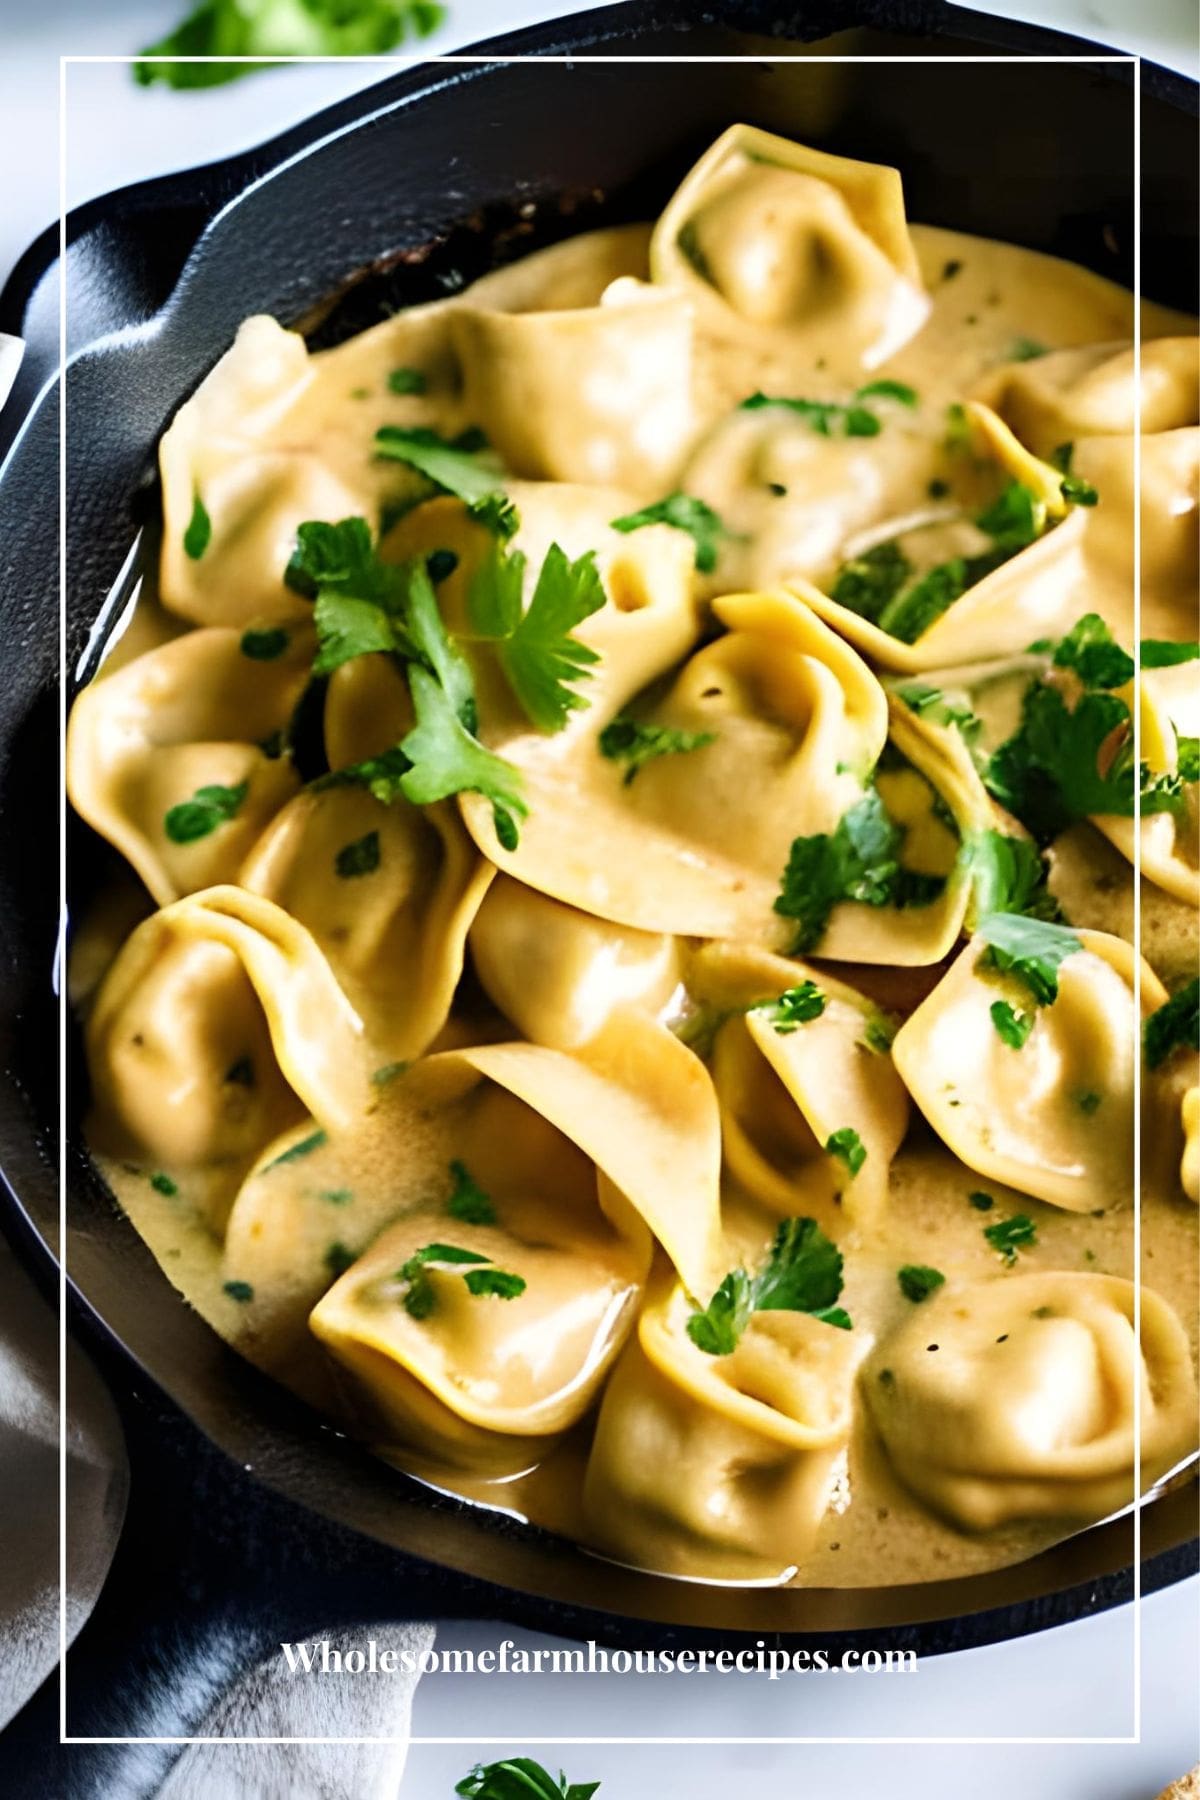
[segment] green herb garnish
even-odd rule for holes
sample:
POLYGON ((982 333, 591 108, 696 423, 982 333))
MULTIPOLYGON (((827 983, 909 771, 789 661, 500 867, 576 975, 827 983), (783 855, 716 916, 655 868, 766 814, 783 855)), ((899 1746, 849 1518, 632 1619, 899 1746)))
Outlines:
POLYGON ((976 912, 984 916, 995 913, 1020 914, 1043 918, 1055 916, 1056 904, 1046 887, 1047 869, 1033 841, 989 829, 970 832, 964 842, 965 862, 973 881, 976 912))
POLYGON ((997 1033, 1008 1047, 1019 1050, 1023 1047, 1033 1028, 1036 1015, 1015 1009, 1007 1001, 997 1001, 992 1003, 989 1010, 992 1021, 997 1033))
POLYGON ((623 533, 628 533, 649 525, 664 524, 687 533, 693 539, 695 568, 702 573, 710 573, 715 569, 718 557, 720 540, 732 536, 716 512, 701 499, 676 491, 656 503, 611 521, 612 528, 623 533))
POLYGON ((212 534, 212 526, 211 519, 198 493, 194 497, 192 514, 183 536, 183 549, 190 560, 200 560, 210 544, 212 534))
POLYGON ((222 824, 235 816, 248 794, 249 784, 244 781, 234 786, 207 785, 198 789, 190 800, 171 807, 164 816, 164 828, 167 838, 178 844, 188 844, 209 835, 222 824))
POLYGON ((1011 1267, 1016 1262, 1019 1249, 1032 1247, 1037 1241, 1036 1227, 1031 1219, 1023 1214, 1018 1214, 983 1228, 983 1235, 992 1248, 1001 1256, 1007 1266, 1011 1267))
POLYGON ((150 1185, 153 1190, 165 1197, 175 1197, 179 1191, 177 1183, 164 1172, 156 1172, 149 1177, 150 1185))
POLYGON ((1067 958, 1083 949, 1082 941, 1067 927, 1008 913, 992 913, 980 920, 976 930, 989 947, 985 953, 986 965, 1013 975, 1024 984, 1039 1005, 1051 1005, 1058 996, 1058 970, 1067 958))
POLYGON ((326 1267, 335 1278, 341 1277, 357 1260, 357 1254, 340 1241, 335 1241, 328 1246, 323 1259, 326 1267))
POLYGON ((571 712, 588 704, 573 685, 590 677, 592 668, 600 659, 598 653, 571 634, 577 625, 603 608, 607 600, 595 564, 595 552, 588 552, 572 562, 555 542, 544 557, 528 607, 523 608, 522 597, 526 559, 521 551, 506 552, 497 544, 472 580, 468 602, 471 625, 480 637, 494 642, 508 683, 531 721, 543 732, 558 732, 567 724, 571 712))
POLYGON ((569 1783, 561 1771, 557 1780, 541 1765, 528 1758, 519 1757, 486 1765, 477 1765, 456 1785, 455 1794, 469 1800, 590 1800, 600 1786, 599 1782, 569 1783))
POLYGON ((778 1035, 791 1035, 802 1025, 819 1017, 825 1012, 826 996, 812 980, 806 980, 797 986, 787 989, 776 998, 760 1001, 748 1009, 765 1017, 778 1035))
POLYGON ((795 952, 811 950, 821 939, 834 906, 845 899, 874 906, 927 904, 945 885, 940 877, 921 876, 903 868, 898 859, 905 832, 889 816, 879 794, 872 789, 843 816, 832 834, 825 833, 794 839, 774 911, 798 922, 795 952))
POLYGON ((397 395, 420 395, 426 393, 427 381, 425 374, 419 369, 408 366, 400 366, 391 370, 387 377, 387 387, 390 392, 397 395))
POLYGON ((1200 1051, 1200 979, 1194 978, 1148 1017, 1144 1027, 1144 1047, 1147 1067, 1157 1070, 1175 1049, 1184 1046, 1200 1051))
POLYGON ((239 1280, 228 1280, 223 1285, 223 1290, 228 1297, 236 1302, 243 1304, 251 1302, 254 1297, 254 1290, 252 1284, 239 1280))
POLYGON ((968 1196, 968 1201, 974 1210, 985 1212, 992 1210, 995 1203, 993 1196, 983 1191, 973 1191, 968 1196))
POLYGON ((1134 660, 1116 643, 1109 628, 1097 613, 1082 616, 1057 645, 1053 658, 1054 667, 1072 669, 1087 688, 1106 690, 1122 686, 1132 679, 1135 671, 1134 660))
POLYGON ((1143 639, 1140 645, 1140 660, 1143 668, 1150 669, 1176 666, 1200 658, 1200 642, 1177 642, 1166 640, 1143 639))
POLYGON ((411 1317, 421 1320, 430 1316, 436 1306, 436 1294, 428 1273, 429 1265, 471 1266, 471 1272, 462 1277, 472 1295, 512 1299, 524 1292, 526 1284, 523 1278, 495 1268, 491 1258, 456 1246, 434 1243, 421 1248, 408 1258, 396 1276, 407 1285, 402 1304, 411 1317), (477 1278, 486 1268, 488 1276, 482 1282, 477 1278))
POLYGON ((904 1265, 898 1270, 897 1277, 900 1288, 905 1298, 918 1305, 946 1281, 944 1274, 935 1268, 921 1265, 904 1265))
POLYGON ((491 1199, 474 1181, 464 1163, 456 1159, 449 1164, 455 1185, 446 1203, 447 1213, 461 1221, 478 1226, 495 1224, 497 1220, 496 1209, 491 1199))
POLYGON ((134 79, 143 86, 158 82, 178 90, 200 89, 227 83, 273 65, 273 59, 305 56, 384 55, 411 36, 425 38, 439 27, 447 14, 438 0, 200 0, 175 29, 142 51, 133 66, 134 79))
POLYGON ((598 741, 600 753, 609 760, 623 762, 628 765, 624 777, 624 785, 629 786, 643 766, 661 756, 690 753, 716 741, 716 734, 711 732, 695 732, 642 723, 621 714, 601 730, 598 741))
POLYGON ((373 829, 361 838, 345 845, 336 854, 334 861, 336 874, 343 879, 357 878, 371 873, 379 869, 381 856, 379 833, 373 829))
POLYGON ((485 444, 476 433, 452 441, 446 439, 430 427, 383 426, 375 435, 375 453, 387 459, 402 462, 426 477, 436 488, 462 500, 474 518, 501 537, 510 538, 519 527, 519 515, 503 490, 500 471, 494 463, 479 460, 485 444))
POLYGON ((1047 346, 1026 336, 1018 336, 1011 344, 1002 360, 1020 362, 1038 359, 1048 354, 1047 346))
POLYGON ((291 1163, 308 1155, 324 1145, 327 1140, 325 1129, 320 1128, 294 1144, 281 1153, 265 1166, 263 1173, 280 1166, 291 1163))
POLYGON ((710 1355, 729 1355, 737 1346, 755 1311, 778 1310, 805 1312, 845 1330, 852 1326, 847 1314, 835 1305, 841 1293, 843 1260, 841 1253, 812 1218, 797 1218, 780 1223, 768 1255, 753 1277, 742 1267, 728 1273, 704 1310, 694 1310, 687 1322, 688 1336, 699 1349, 710 1355))
POLYGON ((867 1159, 867 1151, 855 1129, 844 1127, 833 1132, 826 1141, 825 1150, 843 1163, 852 1179, 857 1175, 867 1159))

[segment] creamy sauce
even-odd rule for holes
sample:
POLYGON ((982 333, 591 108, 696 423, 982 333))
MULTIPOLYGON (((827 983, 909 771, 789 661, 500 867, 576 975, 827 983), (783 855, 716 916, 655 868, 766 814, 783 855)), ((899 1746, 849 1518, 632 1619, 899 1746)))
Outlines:
MULTIPOLYGON (((810 958, 816 980, 849 983, 815 1073, 789 1039, 739 1022, 788 937, 772 905, 791 838, 835 830, 890 729, 883 690, 838 632, 893 674, 1012 656, 1094 610, 1131 646, 1130 501, 1121 484, 1122 401, 1072 465, 1101 489, 1098 507, 1048 522, 1045 632, 1026 629, 1020 594, 969 592, 934 625, 938 648, 879 643, 827 598, 845 561, 933 512, 985 507, 1011 475, 1041 481, 1052 444, 956 439, 946 410, 979 398, 1011 420, 1051 404, 1019 390, 1034 355, 1130 339, 1131 297, 1087 272, 1023 249, 905 222, 883 194, 873 239, 844 209, 834 175, 781 186, 765 234, 782 252, 764 265, 746 247, 747 166, 702 162, 665 215, 691 236, 629 228, 583 237, 487 278, 456 300, 402 314, 307 365, 301 342, 258 320, 177 421, 165 445, 163 599, 147 591, 71 727, 73 803, 138 869, 102 894, 73 944, 72 999, 85 1014, 100 1103, 89 1133, 106 1182, 180 1294, 242 1354, 428 1482, 638 1563, 638 1526, 600 1516, 629 1470, 588 1471, 598 1394, 628 1342, 637 1295, 680 1279, 701 1304, 739 1256, 752 1264, 787 1211, 817 1218, 842 1249, 851 1333, 774 1311, 742 1339, 746 1375, 710 1461, 759 1454, 747 1383, 785 1383, 833 1344, 827 1387, 850 1417, 843 1435, 799 1399, 762 1478, 814 1517, 791 1568, 766 1514, 743 1546, 665 1527, 672 1573, 869 1587, 961 1576, 1022 1561, 1082 1522, 1051 1510, 971 1530, 898 1478, 854 1371, 914 1314, 896 1270, 933 1264, 951 1289, 1045 1272, 1141 1279, 1176 1311, 1196 1360, 1197 1215, 1179 1187, 1179 1101, 1196 1078, 1185 1055, 1147 1079, 1150 1153, 1142 1173, 1142 1270, 1133 1268, 1132 1177, 1105 1166, 1106 1211, 1048 1204, 958 1161, 857 1040, 874 1002, 904 1016, 941 1003, 970 902, 954 874, 960 839, 994 820, 982 790, 938 780, 945 748, 892 714, 895 762, 878 789, 905 826, 909 872, 946 883, 936 904, 902 911, 840 904, 810 958), (482 421, 506 464, 531 566, 554 539, 574 558, 595 547, 611 602, 582 633, 602 654, 586 698, 607 718, 646 688, 639 715, 716 740, 650 764, 626 787, 576 715, 558 739, 534 735, 490 665, 475 665, 483 738, 522 772, 530 808, 517 853, 497 845, 490 802, 390 808, 384 866, 406 874, 379 899, 362 879, 329 880, 335 849, 364 840, 377 805, 360 787, 304 797, 288 763, 253 748, 294 707, 312 650, 309 604, 279 582, 299 520, 368 516, 420 483, 369 453, 381 425, 430 426, 449 437, 482 421), (498 1270, 536 1270, 541 1324, 503 1298, 468 1299, 462 1268, 436 1269, 430 1318, 404 1311, 400 1266, 423 1244, 450 1242, 498 1270), (723 528, 715 569, 695 572, 690 538, 665 526, 619 535, 608 523, 677 489, 711 506, 723 528), (158 820, 170 798, 244 780, 242 826, 165 848, 158 820), (753 392, 843 407, 857 388, 882 381, 915 390, 915 406, 879 390, 874 436, 820 430, 783 407, 739 408, 753 392), (240 733, 220 695, 241 672, 245 628, 290 633, 289 659, 250 666, 260 722, 240 733), (782 280, 800 225, 847 284, 840 302, 782 280), (844 1180, 824 1147, 839 1123, 872 1144, 868 1179, 844 1180), (221 1152, 173 1159, 169 1137, 181 1106, 221 1152), (452 1212, 457 1164, 495 1205, 487 1224, 452 1212), (983 1233, 1017 1213, 1034 1237, 1007 1263, 983 1233), (753 944, 745 970, 694 958, 705 937, 753 944), (212 537, 199 558, 181 548, 195 498, 204 495, 212 537), (813 610, 726 600, 787 583, 813 610), (723 635, 699 650, 698 605, 714 600, 723 635), (236 882, 255 902, 195 904, 196 889, 229 896, 236 882), (710 1077, 658 1019, 706 1054, 710 1077), (693 361, 679 331, 694 309, 693 361)), ((1194 519, 1195 432, 1166 415, 1143 500, 1143 637, 1192 637, 1195 594, 1179 520, 1194 519)), ((1085 821, 1050 847, 1051 889, 1072 926, 1132 938, 1134 876, 1127 856, 1085 821)), ((374 656, 344 665, 331 681, 323 726, 335 768, 381 753, 412 724, 405 684, 374 656)), ((622 1357, 629 1433, 667 1407, 682 1467, 704 1469, 704 1405, 678 1396, 722 1366, 672 1339, 664 1305, 663 1356, 679 1355, 679 1394, 622 1357)), ((1170 990, 1196 973, 1195 870, 1142 886, 1142 953, 1170 990)), ((461 564, 438 592, 451 625, 465 617, 467 575, 487 536, 443 499, 407 511, 389 539, 396 560, 453 542, 461 564)), ((1019 1132, 1028 1059, 987 1093, 1019 1132)), ((1024 688, 983 702, 963 678, 990 731, 1012 730, 1024 688)), ((1146 303, 1142 334, 1174 340, 1193 325, 1146 303)), ((664 1499, 627 1489, 655 1545, 664 1499)), ((979 548, 955 522, 928 560, 979 548)))

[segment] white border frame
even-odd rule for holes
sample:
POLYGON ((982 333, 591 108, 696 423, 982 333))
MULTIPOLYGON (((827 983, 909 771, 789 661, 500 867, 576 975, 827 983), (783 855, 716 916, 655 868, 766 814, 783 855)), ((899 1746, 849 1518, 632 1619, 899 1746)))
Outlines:
MULTIPOLYGON (((1141 674, 1141 130, 1142 56, 1138 54, 1027 56, 764 56, 750 59, 710 56, 501 56, 412 54, 393 56, 211 57, 59 56, 59 551, 60 555, 59 688, 60 745, 66 734, 67 602, 66 463, 67 399, 67 70, 74 65, 133 64, 145 60, 202 63, 372 65, 392 74, 420 66, 508 64, 571 66, 581 61, 601 64, 720 64, 745 60, 803 64, 965 64, 1127 66, 1132 69, 1134 329, 1134 597, 1135 681, 1141 674)), ((59 1496, 60 1576, 59 1743, 63 1746, 258 1744, 341 1744, 500 1747, 611 1745, 638 1747, 749 1746, 1136 1746, 1142 1743, 1142 1581, 1141 1384, 1134 1385, 1133 1599, 1133 1734, 1129 1736, 603 1736, 441 1736, 402 1734, 360 1737, 176 1736, 74 1736, 67 1734, 67 1592, 66 1317, 67 1190, 65 1141, 59 1132, 59 1496)), ((1134 1334, 1141 1347, 1141 1055, 1134 1061, 1134 1334)), ((1135 782, 1133 885, 1134 948, 1133 1013, 1141 1021, 1141 796, 1135 782)), ((66 970, 66 783, 60 791, 59 850, 62 881, 59 969, 66 970)), ((67 1116, 67 1002, 65 975, 59 982, 60 1122, 67 1116)), ((1135 769, 1141 763, 1140 707, 1133 707, 1135 769)), ((303 155, 361 125, 359 119, 304 148, 303 155)))

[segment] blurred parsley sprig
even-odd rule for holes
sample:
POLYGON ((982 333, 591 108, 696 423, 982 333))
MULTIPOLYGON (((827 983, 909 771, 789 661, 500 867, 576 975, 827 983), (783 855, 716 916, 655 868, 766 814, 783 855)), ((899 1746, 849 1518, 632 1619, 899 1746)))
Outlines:
POLYGON ((410 38, 426 38, 443 23, 447 10, 435 0, 202 0, 174 30, 142 52, 142 58, 166 58, 162 61, 140 60, 133 65, 134 78, 143 86, 159 82, 179 90, 218 86, 271 65, 272 60, 292 56, 384 55, 410 38), (262 57, 262 62, 196 62, 179 59, 194 57, 262 57))

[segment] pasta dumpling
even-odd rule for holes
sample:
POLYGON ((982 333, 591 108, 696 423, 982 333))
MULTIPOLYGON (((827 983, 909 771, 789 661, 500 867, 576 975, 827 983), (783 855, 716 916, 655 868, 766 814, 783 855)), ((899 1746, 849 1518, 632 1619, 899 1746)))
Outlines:
POLYGON ((84 819, 123 854, 160 906, 191 892, 234 879, 241 862, 263 827, 297 791, 300 781, 278 743, 309 676, 312 636, 306 629, 271 637, 267 659, 246 651, 244 633, 215 628, 189 633, 147 652, 85 689, 72 712, 67 742, 67 784, 72 803, 84 819))
POLYGON ((681 287, 695 302, 705 326, 722 334, 754 334, 766 343, 803 344, 815 356, 835 345, 841 359, 856 353, 863 367, 873 368, 906 341, 924 321, 929 309, 906 226, 900 176, 895 170, 828 154, 740 124, 725 132, 694 167, 662 213, 650 243, 651 270, 656 281, 681 287))
POLYGON ((872 1416, 897 1474, 928 1504, 966 1531, 987 1531, 1013 1521, 1034 1518, 1099 1519, 1134 1499, 1135 1408, 1140 1394, 1141 1442, 1140 1488, 1146 1490, 1192 1448, 1195 1440, 1195 1385, 1186 1335, 1172 1309, 1152 1290, 1142 1288, 1140 1343, 1134 1328, 1135 1286, 1114 1276, 1064 1273, 1010 1274, 960 1286, 949 1284, 878 1346, 863 1367, 862 1382, 872 1416))
MULTIPOLYGON (((894 1062, 911 1095, 943 1141, 969 1168, 1069 1211, 1083 1212, 1124 1203, 1132 1195, 1134 1094, 1140 1034, 1132 1012, 1136 952, 1121 939, 1027 921, 988 918, 935 988, 904 1024, 893 1043, 894 1062)), ((1144 1017, 1166 1001, 1166 992, 1148 965, 1141 964, 1141 1003, 1144 1017)))
POLYGON ((723 1580, 771 1582, 785 1581, 811 1545, 826 1508, 850 1428, 850 1402, 858 1350, 851 1334, 799 1312, 774 1311, 755 1314, 732 1353, 715 1357, 699 1349, 686 1334, 689 1302, 684 1291, 660 1283, 643 1310, 637 1337, 625 1351, 604 1394, 584 1485, 584 1509, 589 1541, 609 1555, 638 1566, 723 1580))

